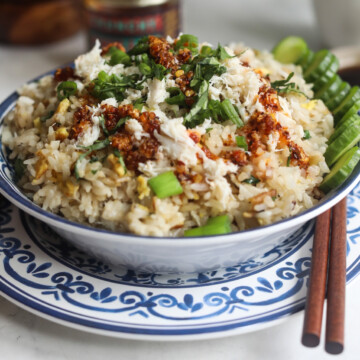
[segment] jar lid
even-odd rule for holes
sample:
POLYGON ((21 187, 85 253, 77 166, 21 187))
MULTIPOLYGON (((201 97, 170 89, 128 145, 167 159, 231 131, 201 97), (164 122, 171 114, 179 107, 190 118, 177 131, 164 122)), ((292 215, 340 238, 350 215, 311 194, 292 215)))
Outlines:
POLYGON ((129 8, 143 7, 150 6, 161 5, 170 1, 171 0, 102 0, 102 4, 104 5, 115 6, 121 6, 129 8))

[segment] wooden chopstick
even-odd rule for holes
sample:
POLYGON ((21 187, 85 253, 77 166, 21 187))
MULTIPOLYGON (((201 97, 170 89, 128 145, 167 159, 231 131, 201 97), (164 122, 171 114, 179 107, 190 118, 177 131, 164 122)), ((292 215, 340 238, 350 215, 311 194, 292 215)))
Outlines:
POLYGON ((321 329, 326 288, 327 286, 327 309, 325 350, 329 353, 336 354, 343 352, 344 342, 345 289, 346 281, 346 198, 332 208, 332 222, 331 219, 331 209, 317 217, 314 239, 312 257, 312 262, 306 303, 304 324, 302 338, 303 345, 310 347, 314 347, 318 345, 320 341, 321 329), (331 243, 329 240, 330 224, 331 222, 331 243), (329 254, 329 242, 330 244, 330 257, 329 254), (327 271, 329 271, 328 276, 327 280, 327 271))
POLYGON ((333 208, 331 232, 332 231, 330 248, 329 267, 327 291, 327 310, 325 350, 332 354, 338 354, 343 351, 344 343, 344 329, 345 307, 346 266, 346 197, 333 208))
POLYGON ((314 347, 319 344, 321 331, 323 311, 323 306, 325 298, 328 258, 330 231, 331 208, 317 217, 312 252, 312 258, 309 282, 305 311, 305 315, 302 339, 303 346, 314 347))

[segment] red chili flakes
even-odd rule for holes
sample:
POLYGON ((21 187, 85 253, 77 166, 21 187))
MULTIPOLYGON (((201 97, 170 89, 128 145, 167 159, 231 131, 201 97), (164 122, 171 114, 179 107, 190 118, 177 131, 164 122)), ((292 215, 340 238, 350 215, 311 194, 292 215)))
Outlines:
POLYGON ((73 79, 77 79, 78 77, 74 75, 74 70, 73 68, 68 66, 69 67, 62 68, 58 68, 55 73, 54 75, 54 79, 59 82, 66 81, 71 78, 73 79))
POLYGON ((92 124, 91 117, 91 113, 89 108, 85 105, 78 109, 74 114, 74 123, 70 131, 69 135, 69 139, 77 139, 79 135, 87 129, 92 124))
POLYGON ((281 110, 281 106, 280 106, 276 90, 272 89, 274 88, 269 88, 265 85, 264 85, 260 88, 259 93, 259 100, 266 110, 273 113, 281 110))
POLYGON ((192 131, 188 130, 189 137, 193 140, 195 144, 199 143, 201 139, 201 137, 199 133, 195 131, 192 131))
POLYGON ((226 146, 230 146, 234 144, 233 138, 232 138, 231 134, 228 134, 228 135, 227 139, 223 140, 223 145, 226 146))
POLYGON ((235 151, 227 152, 225 153, 224 158, 227 159, 228 159, 233 163, 239 166, 243 166, 247 164, 249 162, 248 157, 248 156, 244 151, 240 150, 233 150, 235 151))
POLYGON ((202 149, 206 156, 208 158, 212 160, 217 160, 219 157, 214 154, 205 146, 203 146, 202 149))
POLYGON ((101 55, 103 56, 107 54, 111 47, 115 47, 120 50, 124 52, 126 52, 126 50, 123 45, 119 42, 113 42, 106 45, 107 46, 102 47, 102 50, 101 55))
POLYGON ((291 141, 289 142, 290 158, 290 164, 293 165, 297 165, 301 168, 307 169, 309 165, 309 157, 300 146, 291 141))

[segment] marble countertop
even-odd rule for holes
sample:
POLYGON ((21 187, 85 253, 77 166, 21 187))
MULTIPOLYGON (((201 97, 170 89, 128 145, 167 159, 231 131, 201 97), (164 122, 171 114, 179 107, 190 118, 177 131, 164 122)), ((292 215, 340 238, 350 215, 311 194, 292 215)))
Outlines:
MULTIPOLYGON (((293 315, 280 324, 257 332, 225 338, 198 341, 170 342, 153 342, 124 340, 95 335, 71 329, 43 319, 22 309, 0 296, 0 347, 1 359, 7 360, 26 359, 98 359, 102 358, 137 359, 208 359, 328 359, 332 357, 324 352, 323 341, 317 349, 304 348, 300 343, 303 318, 303 312, 293 315)), ((269 49, 278 39, 290 34, 295 34, 305 37, 313 49, 321 48, 321 40, 317 34, 317 27, 311 1, 255 0, 253 2, 225 0, 219 1, 199 0, 195 1, 184 0, 184 32, 197 34, 201 40, 206 40, 214 44, 240 40, 253 47, 269 49)), ((0 46, 0 101, 24 82, 37 75, 72 60, 87 47, 84 34, 79 34, 74 37, 53 45, 32 48, 20 47, 0 46)), ((346 312, 346 350, 338 359, 358 359, 360 352, 358 333, 360 329, 360 310, 359 306, 360 290, 360 281, 356 280, 347 287, 346 312)))

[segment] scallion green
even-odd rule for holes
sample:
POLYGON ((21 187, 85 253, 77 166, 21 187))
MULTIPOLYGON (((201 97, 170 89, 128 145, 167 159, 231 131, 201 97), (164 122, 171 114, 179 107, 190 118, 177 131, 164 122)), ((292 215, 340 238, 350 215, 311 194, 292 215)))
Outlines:
POLYGON ((64 81, 60 83, 57 88, 57 96, 60 101, 66 98, 69 98, 70 96, 75 94, 77 90, 77 86, 76 82, 72 81, 64 81))
POLYGON ((221 104, 221 105, 223 112, 227 117, 229 119, 238 127, 242 127, 244 125, 233 105, 230 101, 229 99, 225 99, 221 104))
POLYGON ((165 198, 183 193, 183 189, 180 183, 172 171, 168 171, 159 175, 148 180, 148 184, 155 194, 159 199, 165 198))
POLYGON ((189 229, 184 232, 184 236, 188 237, 201 236, 217 235, 224 234, 231 232, 231 223, 228 215, 222 215, 212 218, 208 219, 207 223, 203 226, 191 229, 189 229))
POLYGON ((182 48, 188 48, 191 52, 196 53, 198 52, 198 46, 199 44, 198 39, 196 36, 187 34, 182 34, 184 35, 181 35, 175 46, 175 50, 178 50, 182 48))
POLYGON ((236 136, 236 142, 237 146, 245 150, 246 151, 248 151, 248 146, 245 136, 236 136))

